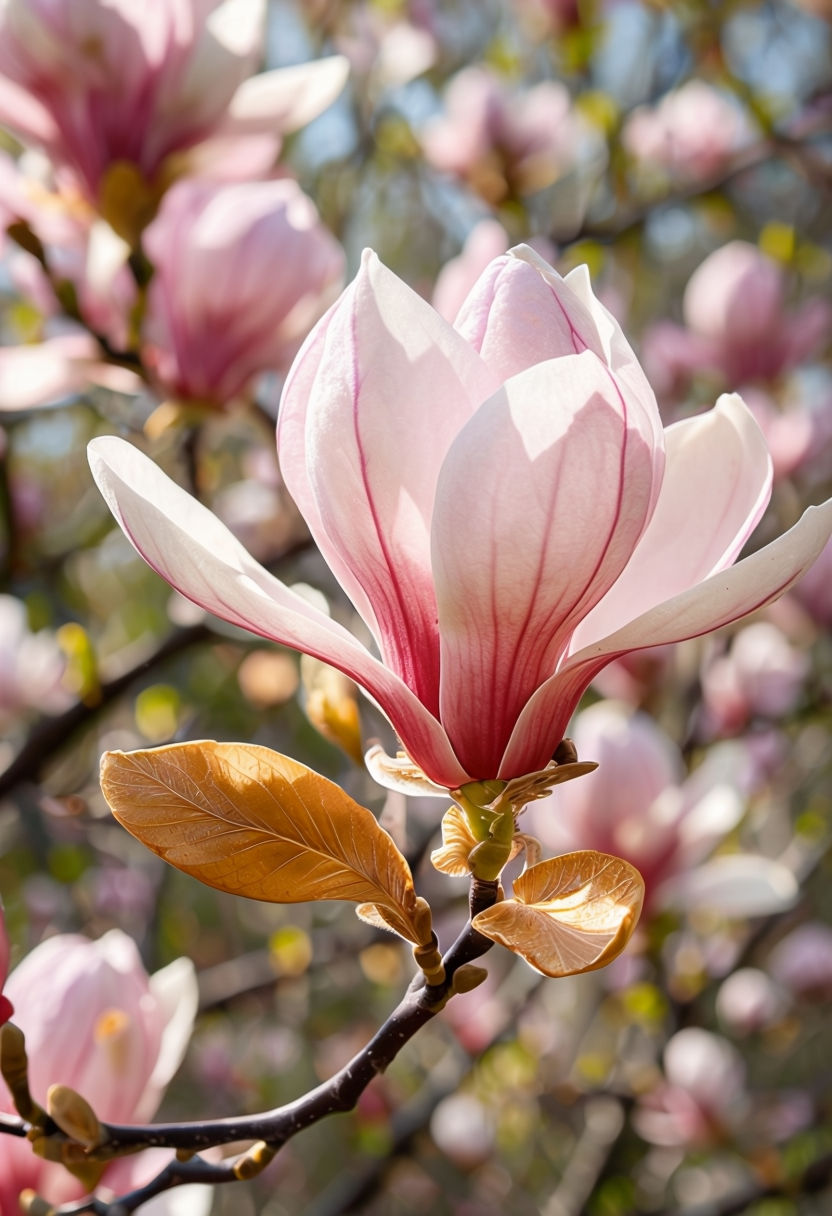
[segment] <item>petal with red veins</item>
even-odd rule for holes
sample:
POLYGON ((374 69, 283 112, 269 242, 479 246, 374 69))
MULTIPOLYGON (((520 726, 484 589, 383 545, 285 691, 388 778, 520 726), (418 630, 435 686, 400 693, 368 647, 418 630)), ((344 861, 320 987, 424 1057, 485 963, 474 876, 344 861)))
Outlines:
POLYGON ((582 694, 599 671, 618 655, 651 646, 673 643, 695 637, 731 623, 777 599, 812 565, 832 534, 832 498, 824 504, 809 508, 790 530, 760 550, 726 570, 642 613, 628 624, 578 652, 531 697, 518 718, 500 767, 499 777, 506 778, 536 770, 561 737, 582 694))
POLYGON ((653 493, 654 453, 639 431, 630 430, 627 403, 610 395, 610 371, 589 351, 538 365, 513 378, 476 413, 452 446, 438 480, 434 521, 433 551, 442 653, 441 717, 463 766, 478 776, 493 775, 516 719, 531 693, 554 670, 572 629, 618 577, 634 549, 649 513, 653 493), (488 707, 482 721, 471 708, 488 707))
POLYGON ((435 488, 441 462, 460 428, 498 385, 477 355, 436 312, 368 252, 356 280, 311 335, 297 357, 285 386, 278 427, 278 450, 283 478, 330 567, 374 634, 384 659, 432 711, 438 711, 439 651, 429 539, 435 488))
POLYGON ((742 399, 735 394, 721 396, 714 410, 669 426, 666 431, 666 470, 655 512, 627 567, 608 593, 579 626, 570 645, 573 653, 618 628, 624 622, 701 582, 712 574, 732 564, 764 512, 771 493, 771 460, 762 432, 742 399))
POLYGON ((301 598, 260 566, 218 519, 159 470, 154 463, 129 444, 112 436, 94 440, 89 447, 90 464, 97 484, 124 533, 149 565, 187 598, 230 623, 319 658, 345 672, 365 688, 391 720, 410 756, 436 783, 455 788, 469 779, 453 754, 443 728, 395 674, 379 663, 349 632, 301 598))

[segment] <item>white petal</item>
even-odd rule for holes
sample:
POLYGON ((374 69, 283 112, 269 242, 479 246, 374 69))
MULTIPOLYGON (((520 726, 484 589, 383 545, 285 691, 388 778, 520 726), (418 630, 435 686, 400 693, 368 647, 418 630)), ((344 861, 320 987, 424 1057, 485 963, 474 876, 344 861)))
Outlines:
POLYGON ((349 63, 345 57, 337 55, 320 60, 258 74, 243 82, 232 98, 223 129, 237 134, 270 131, 289 133, 304 126, 324 111, 340 94, 348 77, 349 63))
POLYGON ((725 916, 742 918, 771 915, 788 909, 795 903, 799 892, 798 883, 790 870, 778 862, 758 856, 740 854, 718 857, 680 877, 670 880, 662 893, 667 901, 687 909, 700 908, 716 912, 725 916))

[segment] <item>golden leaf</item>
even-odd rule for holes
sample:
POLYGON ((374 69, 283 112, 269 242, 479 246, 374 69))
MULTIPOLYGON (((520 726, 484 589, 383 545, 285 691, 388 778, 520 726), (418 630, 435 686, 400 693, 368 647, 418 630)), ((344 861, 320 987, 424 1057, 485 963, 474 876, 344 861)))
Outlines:
POLYGON ((441 848, 431 852, 431 864, 439 871, 453 877, 470 874, 470 867, 468 859, 470 853, 478 844, 459 805, 452 805, 443 817, 441 825, 443 843, 441 848))
POLYGON ((419 942, 423 916, 406 860, 370 812, 356 803, 338 786, 303 765, 260 745, 199 741, 128 753, 108 751, 101 760, 101 788, 116 818, 146 846, 177 868, 222 891, 272 902, 301 902, 323 898, 373 903, 396 930, 413 942, 419 942))
POLYGON ((556 977, 586 972, 606 965, 623 950, 637 922, 644 895, 644 880, 635 868, 622 859, 587 849, 544 861, 527 869, 514 883, 513 897, 475 915, 472 924, 479 932, 523 957, 530 965, 547 976, 556 977))

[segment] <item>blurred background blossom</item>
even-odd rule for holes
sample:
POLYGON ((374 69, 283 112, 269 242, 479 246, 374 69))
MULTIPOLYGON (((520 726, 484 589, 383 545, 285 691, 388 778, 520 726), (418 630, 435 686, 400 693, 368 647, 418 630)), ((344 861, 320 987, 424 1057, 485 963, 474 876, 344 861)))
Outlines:
MULTIPOLYGON (((0 972, 30 1046, 36 1090, 66 1078, 108 1109, 108 1067, 120 1059, 139 1118, 161 1100, 166 1119, 262 1110, 308 1090, 372 1035, 410 979, 408 953, 334 904, 277 907, 226 898, 168 869, 115 825, 97 789, 100 751, 190 738, 245 739, 292 755, 331 777, 377 812, 406 850, 446 942, 466 920, 465 882, 433 873, 427 860, 437 841, 437 801, 382 793, 358 764, 360 737, 394 741, 375 707, 291 654, 196 613, 136 559, 91 484, 83 449, 96 434, 127 436, 220 515, 262 562, 352 631, 363 627, 322 563, 278 473, 273 428, 286 367, 309 328, 355 271, 365 244, 450 320, 489 260, 525 240, 563 273, 586 262, 595 288, 637 348, 668 424, 707 411, 720 391, 742 392, 772 452, 775 491, 759 532, 762 545, 832 491, 832 103, 830 5, 814 0, 715 6, 572 0, 159 0, 143 6, 116 0, 7 0, 0 8, 0 887, 6 912, 0 972)), ((753 1216, 821 1216, 831 1200, 832 750, 832 545, 817 562, 781 603, 726 635, 627 655, 600 673, 569 730, 581 756, 601 766, 525 812, 519 824, 551 855, 577 848, 611 849, 642 867, 649 888, 645 914, 632 947, 610 970, 549 982, 493 950, 484 987, 454 1000, 347 1116, 294 1139, 256 1183, 185 1198, 222 1216, 446 1213, 450 1216, 748 1211, 753 1216)), ((14 1213, 9 1181, 78 1194, 74 1181, 29 1153, 20 1176, 0 1168, 0 1211, 14 1213)))

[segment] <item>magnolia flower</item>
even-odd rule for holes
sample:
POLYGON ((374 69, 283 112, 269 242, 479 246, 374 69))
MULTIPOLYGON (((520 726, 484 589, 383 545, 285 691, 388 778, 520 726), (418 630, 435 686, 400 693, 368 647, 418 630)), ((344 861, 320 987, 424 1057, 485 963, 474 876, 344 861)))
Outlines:
MULTIPOLYGON (((111 930, 96 942, 77 935, 60 935, 47 939, 26 956, 9 978, 6 990, 14 1004, 15 1020, 26 1036, 30 1087, 34 1100, 44 1105, 49 1086, 61 1083, 79 1092, 92 1106, 99 1118, 114 1122, 145 1121, 154 1115, 169 1080, 178 1068, 190 1037, 197 1006, 196 979, 191 961, 181 958, 150 977, 146 975, 134 942, 119 930, 111 930)), ((30 1142, 0 1135, 0 1213, 17 1212, 17 1196, 30 1187, 55 1204, 85 1195, 87 1189, 63 1168, 34 1154, 30 1142)), ((156 1151, 115 1162, 104 1171, 103 1185, 118 1191, 148 1180, 162 1164, 156 1151)), ((13 1112, 14 1106, 4 1084, 0 1081, 0 1111, 13 1112)))
MULTIPOLYGON (((786 277, 782 266, 751 244, 737 239, 717 249, 704 260, 690 278, 683 296, 684 328, 669 322, 660 322, 645 334, 645 358, 656 381, 667 393, 676 394, 691 376, 704 371, 718 374, 727 384, 743 384, 753 381, 770 381, 809 358, 826 339, 832 314, 828 302, 816 296, 790 310, 786 303, 786 277)), ((823 424, 818 418, 816 443, 820 438, 823 424)))
POLYGON ((53 633, 47 630, 32 633, 29 629, 25 605, 14 596, 0 595, 0 729, 7 730, 18 715, 34 710, 44 713, 57 713, 68 707, 75 699, 63 682, 66 666, 66 659, 53 633))
POLYGON ((810 565, 832 531, 832 501, 809 510, 790 532, 731 568, 769 499, 770 461, 758 427, 738 396, 724 396, 710 413, 662 429, 655 399, 618 325, 593 296, 584 266, 563 279, 529 249, 521 248, 492 262, 451 326, 368 252, 355 280, 306 340, 287 378, 277 430, 281 473, 326 560, 372 633, 381 657, 258 565, 219 521, 130 445, 111 436, 92 441, 92 471, 118 522, 145 560, 185 596, 238 626, 318 657, 353 677, 388 715, 407 754, 401 764, 373 764, 382 781, 420 770, 437 788, 454 789, 472 780, 515 778, 545 768, 586 686, 607 663, 623 653, 698 635, 726 624, 777 598, 810 565))
POLYGON ((118 165, 132 165, 142 182, 156 187, 178 167, 172 158, 214 137, 245 136, 265 132, 277 135, 305 124, 332 101, 343 86, 347 63, 339 57, 250 77, 262 51, 265 0, 158 0, 148 5, 125 0, 5 0, 0 9, 0 119, 26 141, 44 147, 56 165, 67 170, 94 206, 99 206, 109 170, 118 165))
POLYGON ((627 118, 622 134, 623 145, 637 160, 689 179, 708 177, 720 171, 739 150, 747 146, 753 137, 753 130, 745 114, 734 101, 701 80, 694 79, 665 95, 654 107, 640 106, 627 118))
POLYGON ((586 847, 625 858, 637 868, 645 880, 645 911, 666 907, 704 907, 733 916, 760 915, 780 911, 792 904, 797 892, 792 872, 770 859, 750 854, 732 854, 705 860, 717 844, 737 825, 745 810, 745 801, 757 779, 754 761, 739 742, 713 747, 698 768, 686 777, 680 749, 650 717, 618 702, 599 702, 577 715, 569 733, 580 755, 598 761, 598 769, 579 780, 561 785, 548 798, 535 802, 524 814, 524 827, 558 853, 586 847))
POLYGON ((143 353, 158 386, 179 401, 198 401, 224 405, 246 392, 255 374, 271 369, 285 369, 312 325, 341 290, 345 260, 339 244, 321 224, 316 209, 294 180, 286 179, 218 185, 201 181, 181 181, 167 193, 157 217, 145 232, 144 246, 156 269, 148 292, 143 353))
POLYGON ((633 1115, 633 1122, 640 1136, 654 1144, 663 1146, 712 1147, 737 1131, 748 1117, 750 1102, 744 1061, 736 1048, 725 1039, 698 1027, 687 1027, 671 1037, 664 1050, 664 1081, 642 1098, 633 1115))
POLYGON ((577 162, 580 141, 590 138, 590 130, 574 111, 568 90, 561 82, 545 81, 522 93, 512 95, 490 69, 477 66, 464 68, 453 78, 445 93, 446 111, 426 124, 420 136, 427 160, 439 170, 464 178, 478 193, 492 203, 499 203, 508 193, 528 194, 549 185, 577 162))
POLYGON ((776 625, 767 621, 757 621, 742 629, 734 638, 729 651, 712 659, 704 668, 702 674, 702 729, 710 737, 736 733, 744 728, 752 717, 761 716, 777 722, 793 711, 799 702, 810 667, 808 654, 793 645, 776 625))

